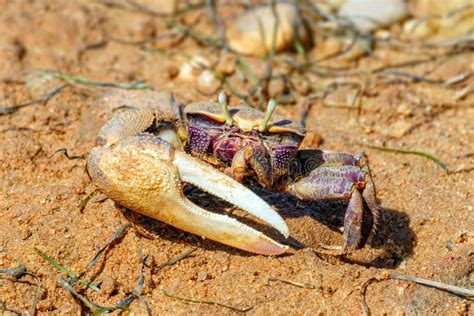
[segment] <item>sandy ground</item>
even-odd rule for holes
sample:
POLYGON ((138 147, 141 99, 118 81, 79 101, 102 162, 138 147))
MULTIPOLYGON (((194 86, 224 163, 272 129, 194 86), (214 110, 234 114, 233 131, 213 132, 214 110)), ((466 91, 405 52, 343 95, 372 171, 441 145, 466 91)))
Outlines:
MULTIPOLYGON (((217 302, 239 308, 253 307, 249 314, 362 314, 360 288, 370 278, 393 272, 426 278, 472 289, 474 281, 474 184, 472 171, 474 147, 474 77, 450 86, 374 77, 364 95, 362 113, 314 102, 307 119, 308 138, 305 147, 319 146, 325 149, 353 152, 363 150, 368 154, 383 214, 378 234, 367 247, 340 258, 318 253, 318 244, 341 244, 342 236, 339 230, 347 202, 300 202, 288 196, 253 189, 284 215, 294 239, 304 246, 278 258, 253 255, 188 234, 154 220, 139 217, 123 236, 112 245, 84 277, 101 286, 98 293, 77 284, 77 289, 95 303, 105 306, 114 306, 134 290, 141 275, 140 253, 148 257, 147 266, 164 263, 195 246, 198 250, 176 264, 160 269, 145 268, 142 296, 154 314, 232 314, 236 311, 211 304, 187 303, 164 295, 162 288, 174 295, 217 302), (367 148, 363 144, 417 150, 430 153, 443 160, 453 172, 448 174, 434 162, 419 156, 398 154, 367 148), (279 278, 314 285, 308 289, 268 279, 279 278)), ((22 264, 42 281, 37 314, 79 314, 88 310, 57 282, 63 274, 37 254, 36 247, 75 273, 82 271, 102 245, 121 227, 129 222, 114 202, 97 193, 82 210, 77 204, 95 189, 85 170, 85 160, 68 160, 61 154, 52 155, 59 148, 67 148, 72 155, 87 155, 95 138, 89 119, 97 97, 107 88, 70 84, 45 104, 34 104, 0 117, 0 269, 8 269, 22 264)), ((129 82, 143 80, 154 89, 173 93, 180 102, 215 99, 216 93, 205 95, 195 89, 194 83, 172 78, 181 61, 179 53, 215 55, 214 51, 188 38, 170 49, 170 43, 159 43, 179 55, 161 54, 153 50, 111 39, 133 42, 158 34, 164 29, 162 19, 128 7, 110 6, 91 1, 0 1, 0 78, 9 78, 0 82, 0 106, 4 108, 39 98, 62 81, 21 71, 40 68, 51 69, 104 82, 129 82)), ((471 302, 444 292, 402 281, 391 280, 370 285, 365 296, 372 314, 473 314, 471 302)), ((0 273, 0 310, 29 311, 34 297, 35 279, 25 275, 19 281, 0 273)), ((430 70, 430 77, 442 81, 473 69, 474 55, 472 48, 441 61, 402 69, 410 72, 430 70)), ((348 65, 356 69, 407 60, 411 55, 381 47, 373 55, 348 65)), ((304 96, 296 94, 295 103, 281 106, 277 112, 299 120, 306 105, 304 96)), ((193 191, 190 198, 202 205, 223 212, 227 206, 205 194, 193 191)), ((354 91, 343 87, 330 96, 335 104, 354 91)), ((129 307, 132 314, 145 314, 143 305, 136 299, 129 307)), ((306 76, 310 86, 325 83, 336 78, 320 78, 306 76)), ((258 59, 250 59, 250 64, 263 65, 258 59)))

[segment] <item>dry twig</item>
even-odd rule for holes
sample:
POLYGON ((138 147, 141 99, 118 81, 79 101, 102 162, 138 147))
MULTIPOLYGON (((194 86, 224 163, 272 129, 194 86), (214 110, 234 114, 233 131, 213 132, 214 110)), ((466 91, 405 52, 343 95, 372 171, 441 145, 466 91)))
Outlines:
POLYGON ((361 288, 360 292, 361 300, 361 304, 363 315, 369 315, 369 309, 367 305, 365 297, 367 288, 371 284, 375 282, 379 282, 393 279, 406 281, 411 282, 433 288, 453 294, 467 299, 474 300, 474 290, 464 288, 426 279, 400 274, 393 272, 391 273, 385 273, 381 276, 371 278, 365 282, 361 288))
POLYGON ((43 105, 47 104, 51 99, 52 98, 61 92, 61 90, 67 86, 66 84, 55 87, 46 94, 45 96, 35 100, 29 101, 25 103, 19 104, 9 107, 0 109, 0 115, 9 114, 13 113, 17 111, 22 108, 32 105, 40 104, 43 105))
POLYGON ((165 267, 173 265, 182 260, 188 257, 194 252, 198 249, 194 247, 192 248, 187 250, 178 256, 169 260, 166 262, 158 265, 154 265, 152 268, 152 271, 156 271, 161 269, 165 267))
POLYGON ((185 297, 175 295, 170 293, 162 286, 161 288, 160 288, 163 294, 174 299, 186 302, 202 304, 214 305, 226 308, 236 312, 244 313, 248 312, 253 309, 253 306, 246 308, 238 308, 221 303, 213 301, 209 301, 200 299, 185 297))
POLYGON ((60 148, 56 150, 55 150, 51 156, 48 158, 50 159, 56 154, 60 152, 62 152, 65 157, 69 160, 82 160, 86 159, 87 155, 81 155, 79 156, 75 155, 71 156, 68 152, 67 148, 60 148))
MULTIPOLYGON (((36 315, 36 307, 40 297, 41 291, 41 282, 40 278, 36 275, 28 271, 25 265, 21 264, 16 267, 11 269, 0 269, 0 274, 6 274, 12 277, 16 280, 18 280, 24 276, 28 275, 32 277, 36 280, 36 288, 35 292, 31 306, 31 310, 29 314, 33 316, 36 315)), ((8 309, 4 302, 0 300, 2 307, 4 311, 9 311, 17 313, 23 315, 23 313, 9 308, 8 309)))

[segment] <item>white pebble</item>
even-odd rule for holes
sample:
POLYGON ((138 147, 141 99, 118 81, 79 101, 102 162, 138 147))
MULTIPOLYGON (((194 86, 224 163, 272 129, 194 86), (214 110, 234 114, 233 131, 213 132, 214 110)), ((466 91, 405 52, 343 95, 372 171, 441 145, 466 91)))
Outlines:
POLYGON ((339 12, 339 16, 347 18, 351 20, 360 31, 371 31, 377 28, 387 26, 402 19, 407 13, 407 6, 404 0, 347 0, 342 6, 339 12))

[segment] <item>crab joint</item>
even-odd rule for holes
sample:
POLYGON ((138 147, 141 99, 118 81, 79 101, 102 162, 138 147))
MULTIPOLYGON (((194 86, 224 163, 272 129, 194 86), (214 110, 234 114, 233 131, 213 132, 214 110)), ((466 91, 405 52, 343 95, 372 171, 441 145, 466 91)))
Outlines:
POLYGON ((223 114, 225 118, 226 122, 227 125, 231 126, 233 121, 233 119, 228 109, 227 100, 227 98, 224 92, 220 92, 218 97, 218 101, 220 104, 222 108, 223 114))
POLYGON ((271 117, 271 116, 276 108, 276 103, 274 99, 270 99, 267 106, 267 110, 263 119, 260 123, 259 128, 259 132, 264 132, 266 131, 267 125, 271 117))

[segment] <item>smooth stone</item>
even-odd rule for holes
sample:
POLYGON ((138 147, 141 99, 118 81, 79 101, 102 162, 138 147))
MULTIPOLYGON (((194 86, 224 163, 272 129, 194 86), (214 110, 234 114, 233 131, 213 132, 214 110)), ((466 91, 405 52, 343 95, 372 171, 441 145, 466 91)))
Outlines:
POLYGON ((197 86, 199 90, 199 91, 203 92, 207 94, 212 94, 216 92, 220 85, 219 81, 211 70, 204 70, 201 74, 198 79, 197 86))
POLYGON ((407 15, 408 11, 407 6, 404 0, 347 0, 341 7, 338 14, 341 17, 347 18, 351 20, 359 30, 367 32, 382 27, 390 25, 400 20, 407 15))
MULTIPOLYGON (((226 36, 231 48, 241 54, 256 56, 266 56, 271 52, 276 20, 271 5, 264 5, 248 11, 237 17, 237 19, 227 24, 226 36)), ((297 10, 295 6, 289 3, 279 3, 274 6, 279 22, 275 40, 275 52, 279 52, 293 48, 296 38, 302 45, 307 45, 310 40, 310 34, 297 10)))

